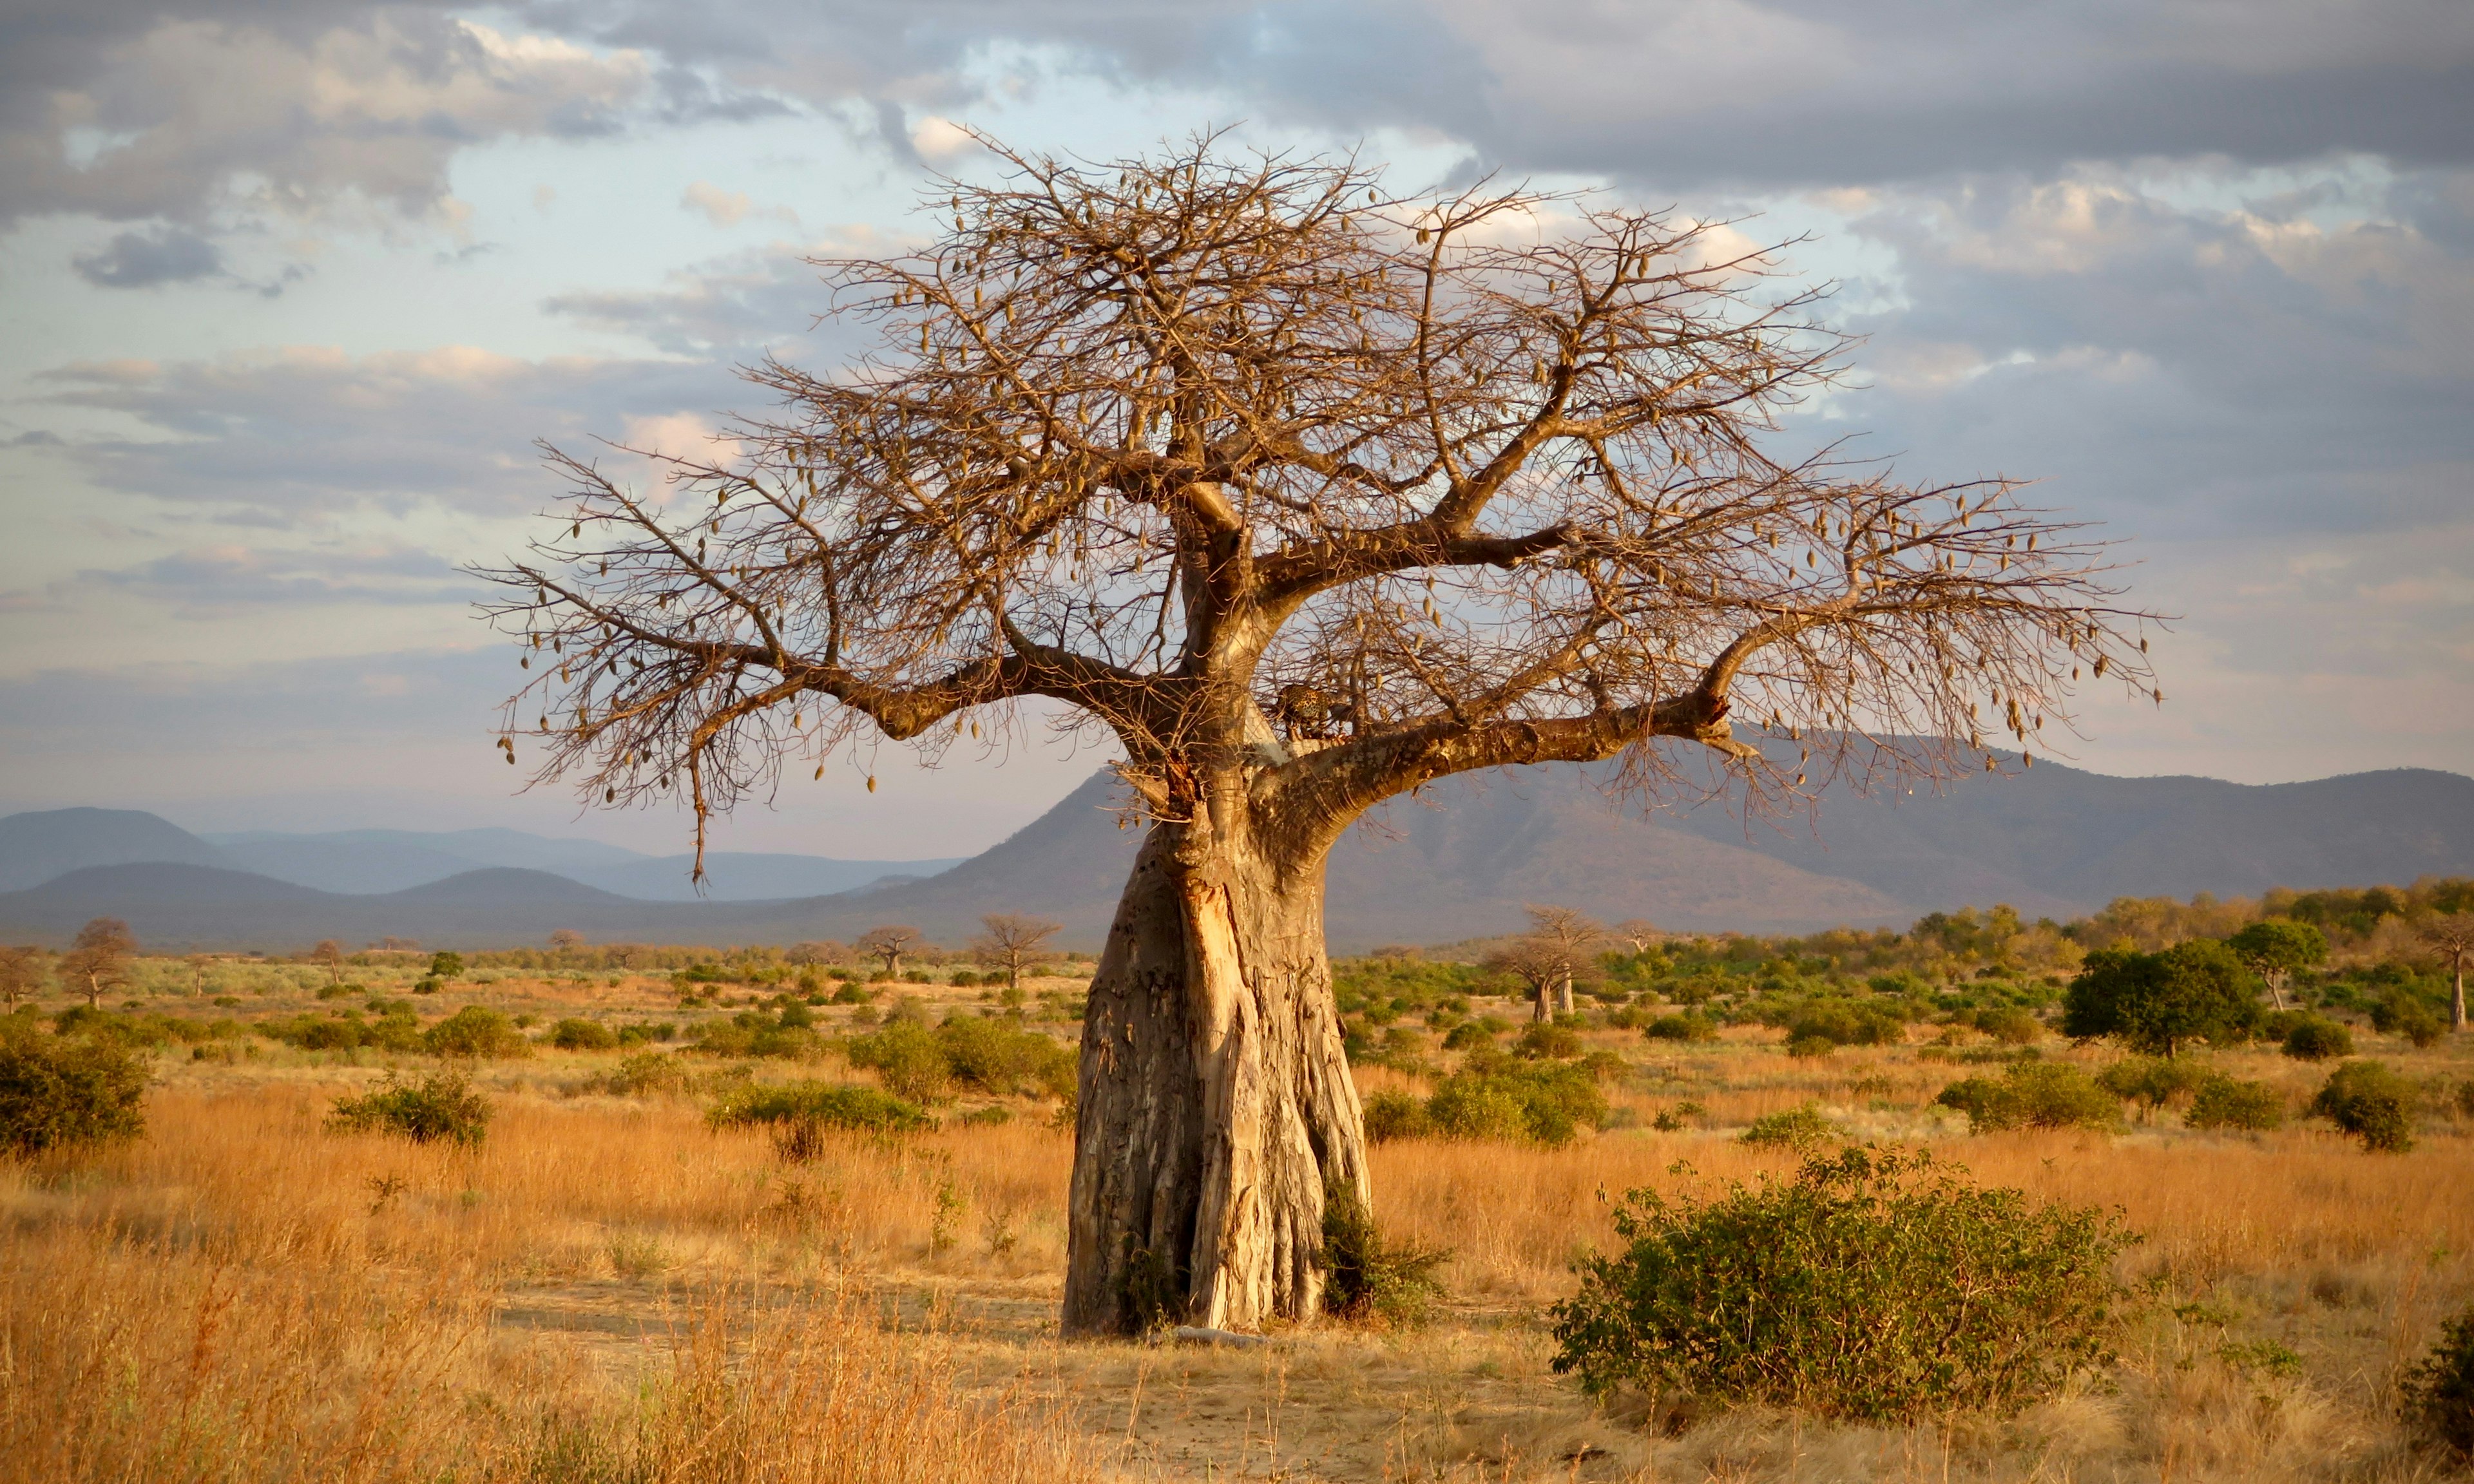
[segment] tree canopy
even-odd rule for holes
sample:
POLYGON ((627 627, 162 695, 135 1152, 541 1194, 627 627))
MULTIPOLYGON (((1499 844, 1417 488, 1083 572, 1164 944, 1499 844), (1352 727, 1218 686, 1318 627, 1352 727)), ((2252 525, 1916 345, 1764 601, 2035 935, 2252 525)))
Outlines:
POLYGON ((1379 798, 1462 768, 1622 755, 1628 782, 1676 787, 1679 764, 1644 738, 1694 738, 1729 755, 1763 798, 1790 798, 1847 762, 1897 776, 1993 764, 1988 737, 2033 745, 2085 673, 2151 691, 2136 612, 2115 606, 2103 553, 2069 525, 2020 507, 2006 479, 1908 486, 1833 447, 1779 452, 1779 419, 1831 388, 1845 343, 1815 321, 1816 297, 1728 225, 1519 189, 1400 196, 1355 159, 1232 156, 1208 136, 1154 157, 1099 165, 1004 152, 996 180, 937 185, 935 240, 912 256, 819 260, 835 318, 880 332, 875 350, 826 373, 769 359, 746 372, 779 411, 737 422, 714 451, 645 450, 661 479, 637 489, 597 461, 553 451, 570 496, 534 558, 487 572, 507 593, 489 611, 524 636, 528 678, 499 745, 529 730, 546 750, 539 776, 571 775, 607 803, 684 796, 699 819, 871 731, 936 753, 962 735, 1008 736, 1020 702, 1112 733, 1155 818, 1193 818, 1207 773, 1232 759, 1271 770, 1293 820, 1338 827, 1379 798), (1730 730, 1745 719, 1804 744, 1795 762, 1765 758, 1730 730))
POLYGON ((2062 1026, 2064 1034, 2079 1041, 2113 1036, 2142 1053, 2173 1056, 2182 1044, 2197 1039, 2220 1043, 2246 1039, 2260 1021, 2253 978, 2234 950, 2217 940, 2197 939, 2153 954, 2110 948, 2090 953, 2066 995, 2062 1026))

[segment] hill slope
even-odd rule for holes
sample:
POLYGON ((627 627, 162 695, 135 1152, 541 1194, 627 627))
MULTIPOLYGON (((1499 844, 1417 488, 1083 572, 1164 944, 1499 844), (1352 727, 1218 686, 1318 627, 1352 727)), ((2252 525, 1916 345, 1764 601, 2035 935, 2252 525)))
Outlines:
MULTIPOLYGON (((2310 888, 2474 873, 2474 779, 2428 770, 2399 770, 2267 787, 2198 778, 2114 778, 2044 763, 2018 778, 1968 778, 1942 793, 1875 799, 1833 788, 1811 824, 1749 825, 1719 803, 1643 816, 1611 805, 1589 768, 1553 767, 1443 780, 1379 811, 1334 850, 1326 920, 1335 948, 1455 940, 1516 929, 1523 902, 1562 902, 1609 921, 1638 917, 1677 930, 1794 931, 1836 924, 1902 924, 1928 911, 2005 900, 2029 915, 2074 916, 2119 895, 2250 895, 2275 884, 2310 888)), ((1026 912, 1062 922, 1076 946, 1100 942, 1140 836, 1122 825, 1113 781, 1102 773, 1001 845, 940 874, 841 892, 764 900, 646 901, 538 870, 476 870, 384 895, 344 896, 197 863, 90 868, 0 898, 0 938, 62 942, 90 915, 121 916, 149 943, 294 947, 326 936, 363 943, 385 935, 473 946, 537 943, 559 927, 607 941, 713 943, 849 939, 878 923, 908 922, 949 945, 966 942, 983 912, 1026 912)), ((213 849, 147 815, 101 814, 132 848, 213 849)), ((64 826, 43 815, 0 822, 61 855, 64 826)))
POLYGON ((85 867, 147 861, 220 866, 229 864, 211 844, 148 812, 81 807, 15 814, 0 820, 0 893, 23 890, 85 867))

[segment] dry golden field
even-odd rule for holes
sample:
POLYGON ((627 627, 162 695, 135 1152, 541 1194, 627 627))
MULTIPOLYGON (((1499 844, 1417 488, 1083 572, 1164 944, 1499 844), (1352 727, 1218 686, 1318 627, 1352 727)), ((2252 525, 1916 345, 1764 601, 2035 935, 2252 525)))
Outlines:
MULTIPOLYGON (((2404 1480, 2445 1477, 2440 1462, 2408 1448, 2392 1418, 2395 1379, 2474 1293, 2474 1129, 2431 1113, 2413 1153, 2374 1157, 2311 1122, 2264 1136, 2197 1136, 2168 1115, 2126 1132, 1971 1136, 1930 1098, 1962 1070, 1900 1046, 1790 1061, 1766 1032, 1666 1053, 1625 1032, 1590 1037, 1638 1065, 1614 1099, 1635 1123, 1555 1149, 1406 1140, 1375 1151, 1379 1217, 1396 1232, 1451 1248, 1448 1304, 1421 1329, 1313 1328, 1249 1351, 1058 1340, 1055 1324, 1070 1138, 1026 1100, 1010 1121, 893 1140, 847 1137, 810 1164, 785 1164, 761 1134, 709 1132, 700 1096, 617 1097, 589 1089, 618 1055, 546 1052, 476 1069, 498 1113, 477 1153, 323 1131, 330 1100, 376 1078, 383 1057, 275 1048, 163 1059, 141 1141, 0 1167, 0 1474, 12 1480, 1047 1480, 1051 1479, 2404 1480), (2013 1421, 1896 1431, 1816 1424, 1785 1414, 1593 1406, 1548 1370, 1541 1306, 1570 1290, 1572 1257, 1611 1238, 1604 1194, 1784 1170, 1793 1157, 1733 1140, 1752 1116, 1815 1098, 1861 1136, 1930 1141, 1986 1181, 2120 1209, 2146 1239, 2123 1261, 2150 1295, 2108 1372, 2013 1421), (1707 1107, 1696 1128, 1659 1134, 1648 1117, 1687 1098, 1707 1107)), ((619 983, 505 979, 425 1003, 623 1019, 674 1008, 666 985, 622 975, 619 983)), ((2463 1037, 2426 1052, 2373 1039, 2363 1049, 2425 1081, 2474 1077, 2474 1049, 2463 1037)), ((2303 1096, 2325 1073, 2259 1050, 2214 1058, 2303 1096)), ((294 986, 254 1008, 316 1004, 294 986)))

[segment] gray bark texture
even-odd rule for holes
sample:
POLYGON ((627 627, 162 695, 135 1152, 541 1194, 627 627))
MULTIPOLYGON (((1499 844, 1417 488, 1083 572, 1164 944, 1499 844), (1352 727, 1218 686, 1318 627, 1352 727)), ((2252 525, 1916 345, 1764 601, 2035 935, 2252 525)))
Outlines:
POLYGON ((1082 1041, 1063 1323, 1067 1333, 1128 1333, 1175 1323, 1234 1331, 1311 1319, 1322 1306, 1322 1230, 1326 1182, 1346 1182, 1370 1202, 1360 1110, 1343 1048, 1322 931, 1322 863, 1277 873, 1238 841, 1221 840, 1201 860, 1189 859, 1187 826, 1154 824, 1133 868, 1094 981, 1082 1041))

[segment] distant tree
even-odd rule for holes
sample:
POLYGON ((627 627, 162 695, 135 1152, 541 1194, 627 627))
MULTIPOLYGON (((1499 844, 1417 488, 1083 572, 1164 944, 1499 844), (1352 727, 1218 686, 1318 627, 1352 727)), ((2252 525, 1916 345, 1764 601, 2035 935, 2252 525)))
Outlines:
POLYGON ((2181 1045, 2195 1039, 2222 1042, 2244 1038, 2259 1019, 2252 976, 2232 949, 2217 940, 2195 939, 2156 953, 2108 949, 2092 952, 2067 993, 2062 1026, 2064 1034, 2079 1041, 2113 1036, 2142 1053, 2173 1057, 2181 1045))
POLYGON ((1646 920, 1635 918, 1623 920, 1607 930, 1607 937, 1622 944, 1634 954, 1643 953, 1665 939, 1666 935, 1646 920))
POLYGON ((786 957, 793 965, 804 966, 832 963, 841 958, 845 951, 840 944, 830 941, 808 941, 795 944, 787 950, 786 957))
POLYGON ((1603 925, 1573 908, 1532 904, 1524 908, 1531 921, 1530 937, 1548 946, 1557 962, 1558 1013, 1568 1015, 1574 1012, 1573 994, 1575 979, 1605 939, 1606 931, 1603 925))
POLYGON ((2268 986, 2278 1011, 2286 1009, 2282 990, 2294 970, 2323 962, 2329 948, 2325 938, 2317 927, 2281 918, 2268 918, 2249 924, 2227 940, 2227 945, 2248 969, 2268 986))
POLYGON ((982 917, 983 931, 971 945, 975 955, 982 963, 1003 968, 1007 987, 1018 990, 1022 967, 1062 925, 1021 915, 992 914, 982 917))
POLYGON ((2453 985, 2450 1012, 2450 1030, 2461 1033, 2466 1027, 2465 965, 2469 953, 2474 953, 2474 913, 2457 911, 2433 919, 2418 928, 2420 936, 2447 960, 2451 968, 2453 985))
POLYGON ((208 954, 192 954, 184 962, 193 973, 193 994, 203 996, 205 985, 205 975, 213 961, 208 954))
POLYGON ((582 934, 574 930, 562 928, 554 931, 549 935, 548 944, 553 952, 564 954, 575 952, 585 946, 585 940, 582 934))
POLYGON ((888 924, 870 928, 858 939, 855 945, 861 952, 882 959, 887 976, 899 979, 903 957, 922 943, 924 937, 918 928, 907 925, 888 924))
POLYGON ((95 918, 82 927, 68 953, 60 962, 63 976, 84 987, 89 1007, 97 1006, 104 989, 125 983, 129 966, 137 946, 126 922, 113 918, 95 918))
POLYGON ((312 962, 326 969, 328 972, 330 986, 341 985, 341 973, 345 956, 337 940, 321 940, 313 946, 308 956, 312 962))
POLYGON ((465 971, 465 964, 460 954, 452 951, 441 950, 433 954, 428 970, 429 976, 444 981, 449 981, 461 977, 465 971))
POLYGON ((1567 962, 1555 944, 1533 936, 1526 935, 1503 942, 1485 955, 1480 967, 1490 972, 1514 978, 1523 985, 1533 1002, 1533 1021, 1545 1021, 1551 1017, 1556 988, 1561 984, 1567 962))
POLYGON ((0 946, 0 1001, 12 1009, 21 998, 36 992, 44 980, 40 950, 31 946, 0 946))

